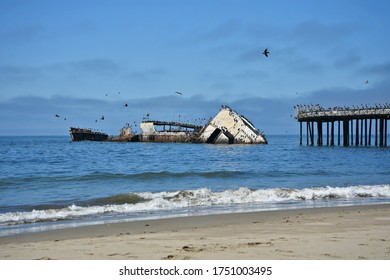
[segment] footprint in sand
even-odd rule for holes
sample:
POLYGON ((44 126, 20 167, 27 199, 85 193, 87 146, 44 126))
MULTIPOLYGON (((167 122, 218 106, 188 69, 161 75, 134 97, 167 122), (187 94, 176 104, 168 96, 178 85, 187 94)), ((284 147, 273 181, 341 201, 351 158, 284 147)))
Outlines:
POLYGON ((168 256, 161 259, 166 260, 171 260, 175 258, 175 256, 173 255, 168 255, 168 256))

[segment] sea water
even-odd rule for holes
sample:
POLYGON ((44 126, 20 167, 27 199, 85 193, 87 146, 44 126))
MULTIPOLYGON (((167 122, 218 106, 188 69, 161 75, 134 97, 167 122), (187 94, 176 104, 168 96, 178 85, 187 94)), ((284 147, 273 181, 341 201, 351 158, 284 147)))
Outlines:
POLYGON ((0 235, 10 235, 28 232, 114 222, 171 217, 300 208, 307 208, 390 203, 390 149, 376 147, 300 146, 298 135, 271 135, 267 137, 269 145, 230 145, 163 143, 70 142, 70 136, 46 137, 0 137, 0 235))

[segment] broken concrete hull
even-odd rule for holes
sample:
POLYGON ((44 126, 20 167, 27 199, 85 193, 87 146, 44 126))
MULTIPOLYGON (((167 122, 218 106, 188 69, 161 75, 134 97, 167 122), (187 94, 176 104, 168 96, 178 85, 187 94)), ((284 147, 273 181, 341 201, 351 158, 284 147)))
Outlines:
POLYGON ((151 121, 150 120, 141 122, 141 126, 140 142, 170 142, 191 143, 195 142, 199 132, 202 127, 194 125, 173 122, 151 121), (157 130, 158 126, 162 130, 157 130))
POLYGON ((140 135, 140 142, 163 142, 182 143, 192 143, 196 142, 196 137, 192 134, 194 133, 176 132, 158 132, 158 133, 146 135, 140 135))
POLYGON ((106 141, 108 137, 109 136, 105 133, 94 131, 92 129, 86 128, 80 128, 70 127, 69 131, 72 141, 106 141))
POLYGON ((224 106, 221 110, 201 131, 198 141, 202 143, 227 144, 268 144, 264 134, 254 127, 254 126, 250 121, 227 106, 224 106))
POLYGON ((139 142, 139 135, 136 135, 132 130, 131 126, 128 124, 126 124, 121 130, 119 136, 113 136, 108 138, 107 141, 114 142, 139 142))

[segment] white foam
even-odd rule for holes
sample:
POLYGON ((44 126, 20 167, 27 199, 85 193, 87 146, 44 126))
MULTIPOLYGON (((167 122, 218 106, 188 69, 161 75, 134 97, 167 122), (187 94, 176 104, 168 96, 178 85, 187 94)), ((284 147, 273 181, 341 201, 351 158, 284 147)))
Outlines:
POLYGON ((136 194, 146 199, 145 202, 134 204, 126 204, 83 207, 74 205, 60 209, 34 210, 30 212, 12 212, 0 214, 0 225, 32 223, 42 221, 52 221, 74 219, 78 219, 90 216, 98 216, 110 213, 136 214, 141 212, 148 213, 161 210, 176 210, 191 209, 195 207, 210 206, 227 206, 244 204, 246 205, 263 203, 304 201, 313 200, 338 200, 342 199, 347 200, 360 199, 368 197, 381 198, 390 198, 390 185, 384 185, 359 186, 341 187, 330 187, 295 189, 286 189, 280 188, 252 190, 244 187, 234 190, 228 190, 220 192, 214 192, 207 188, 203 188, 195 190, 153 193, 147 192, 136 194))

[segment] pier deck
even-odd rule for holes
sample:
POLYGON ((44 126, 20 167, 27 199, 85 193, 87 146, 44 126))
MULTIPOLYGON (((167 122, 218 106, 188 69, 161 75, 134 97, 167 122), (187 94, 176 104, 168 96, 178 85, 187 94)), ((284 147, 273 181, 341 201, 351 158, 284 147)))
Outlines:
POLYGON ((353 145, 370 146, 374 141, 374 146, 387 147, 387 123, 390 118, 390 105, 386 105, 382 106, 354 108, 339 107, 324 109, 318 105, 314 106, 300 105, 294 107, 297 109, 297 119, 300 124, 300 145, 302 145, 303 127, 303 123, 306 123, 306 141, 307 145, 314 145, 315 135, 315 127, 317 127, 317 146, 325 145, 323 137, 324 125, 326 125, 326 145, 335 145, 335 126, 337 126, 337 145, 341 145, 341 136, 343 140, 342 145, 347 146, 353 145), (375 130, 373 134, 371 130, 375 130))

